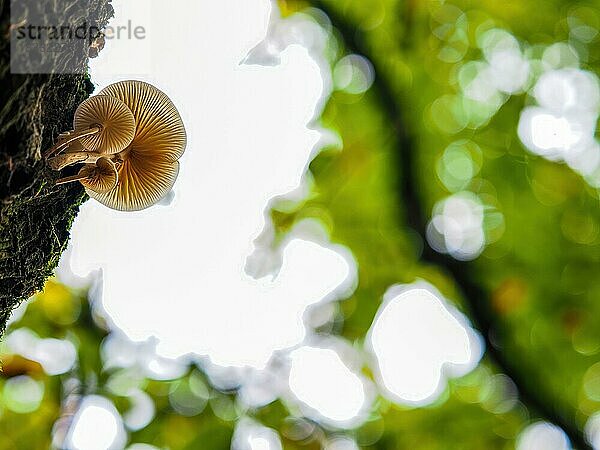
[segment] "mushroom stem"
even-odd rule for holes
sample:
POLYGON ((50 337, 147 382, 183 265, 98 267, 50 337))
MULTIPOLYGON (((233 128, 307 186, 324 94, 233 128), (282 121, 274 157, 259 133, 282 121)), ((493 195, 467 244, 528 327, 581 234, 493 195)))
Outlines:
POLYGON ((89 128, 77 131, 72 132, 64 135, 64 140, 58 139, 60 140, 45 153, 44 158, 48 158, 54 154, 61 151, 66 147, 72 142, 77 139, 97 133, 101 130, 101 126, 97 125, 89 128))
POLYGON ((89 177, 85 174, 81 175, 82 174, 78 174, 76 175, 75 175, 58 179, 55 184, 58 185, 64 184, 84 179, 89 177))
POLYGON ((97 152, 84 152, 80 151, 78 152, 74 152, 64 153, 48 159, 48 164, 52 169, 57 171, 62 169, 67 166, 80 163, 96 163, 97 160, 102 157, 106 157, 107 156, 97 152))

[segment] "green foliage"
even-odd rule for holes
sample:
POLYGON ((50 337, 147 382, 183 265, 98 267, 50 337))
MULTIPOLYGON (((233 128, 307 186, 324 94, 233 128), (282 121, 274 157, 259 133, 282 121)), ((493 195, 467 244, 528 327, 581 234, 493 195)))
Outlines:
MULTIPOLYGON (((567 18, 574 17, 593 26, 600 14, 596 9, 581 10, 583 4, 557 0, 544 3, 542 15, 539 2, 462 1, 331 0, 309 2, 281 1, 282 12, 288 15, 313 5, 327 10, 337 31, 331 35, 329 63, 333 71, 347 53, 362 53, 376 68, 374 85, 363 93, 337 85, 318 123, 338 134, 344 148, 326 147, 309 166, 314 179, 310 198, 296 204, 286 200, 274 205, 271 215, 281 237, 302 219, 313 218, 325 224, 334 242, 348 246, 357 262, 359 283, 352 297, 340 303, 334 331, 360 348, 385 291, 393 284, 426 279, 471 318, 487 341, 489 352, 473 372, 451 382, 436 403, 421 408, 401 407, 380 397, 367 423, 347 433, 364 449, 512 449, 519 433, 534 418, 554 421, 565 429, 576 446, 584 447, 582 428, 589 417, 600 410, 600 304, 597 300, 600 290, 600 212, 597 190, 565 164, 549 161, 526 150, 516 134, 520 111, 532 101, 526 93, 503 96, 495 106, 465 98, 461 87, 471 64, 483 59, 479 41, 485 32, 498 27, 511 32, 531 56, 541 53, 546 46, 569 39, 578 52, 582 68, 597 73, 600 56, 598 45, 574 41, 567 18), (463 190, 478 196, 485 205, 486 246, 479 258, 466 262, 435 254, 424 239, 425 229, 437 202, 463 190)), ((319 449, 324 438, 342 432, 317 425, 309 438, 295 439, 289 429, 297 418, 282 399, 256 411, 241 411, 232 392, 221 392, 211 386, 201 368, 192 365, 184 376, 174 380, 154 380, 133 368, 106 368, 99 350, 107 332, 100 316, 89 309, 85 296, 52 282, 32 301, 25 316, 10 328, 28 327, 42 337, 67 339, 78 347, 77 365, 67 374, 48 376, 40 365, 18 355, 4 354, 0 432, 11 439, 0 441, 0 448, 49 448, 53 424, 65 414, 65 399, 93 393, 109 397, 123 415, 131 405, 130 385, 149 394, 157 410, 153 422, 129 434, 129 442, 145 442, 168 449, 228 449, 236 422, 243 414, 279 431, 286 449, 319 449), (45 387, 41 405, 29 412, 6 387, 10 380, 23 375, 45 387), (192 386, 204 386, 206 396, 199 395, 192 386)))
MULTIPOLYGON (((368 57, 376 68, 375 86, 362 96, 335 92, 323 116, 324 125, 337 131, 344 141, 343 152, 324 152, 311 164, 319 194, 293 214, 326 217, 334 239, 349 246, 358 261, 360 284, 354 297, 342 306, 346 314, 343 333, 350 338, 359 338, 372 319, 377 306, 372 303, 391 282, 410 281, 417 277, 429 280, 450 298, 473 310, 473 304, 484 304, 492 317, 491 324, 502 354, 529 384, 518 388, 527 390, 578 429, 599 406, 589 381, 599 351, 598 318, 598 263, 600 254, 598 192, 565 165, 534 156, 523 147, 516 133, 520 111, 529 101, 526 94, 512 95, 494 115, 460 94, 460 69, 483 58, 477 41, 487 29, 501 28, 513 33, 527 51, 540 54, 544 46, 567 40, 578 50, 582 69, 598 71, 598 46, 582 44, 569 35, 567 20, 586 10, 588 21, 598 20, 598 11, 573 2, 546 2, 540 18, 538 2, 481 2, 317 1, 312 3, 328 12, 351 48, 368 57), (479 166, 477 175, 458 187, 480 195, 494 214, 486 222, 489 245, 474 262, 461 263, 459 280, 452 276, 454 264, 419 260, 422 243, 410 227, 427 223, 435 204, 454 192, 438 168, 446 151, 457 143, 471 146, 471 158, 479 166), (465 299, 463 281, 477 285, 484 297, 465 299), (414 210, 402 187, 408 177, 420 209, 414 210), (410 152, 412 166, 406 167, 402 152, 410 152)), ((404 432, 418 435, 420 421, 404 432)), ((481 437, 492 429, 484 426, 477 433, 481 437)), ((291 11, 295 2, 286 1, 284 10, 291 11)), ((461 448, 482 448, 464 441, 461 448)), ((469 414, 466 407, 454 414, 469 414)), ((490 440, 485 448, 498 447, 490 440)))

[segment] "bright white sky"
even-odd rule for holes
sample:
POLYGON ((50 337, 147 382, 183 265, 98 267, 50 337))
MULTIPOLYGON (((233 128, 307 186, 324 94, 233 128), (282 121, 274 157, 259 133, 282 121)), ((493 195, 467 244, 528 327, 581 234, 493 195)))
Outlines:
MULTIPOLYGON (((108 41, 109 50, 91 64, 92 77, 99 89, 119 79, 142 78, 163 89, 180 109, 190 137, 171 206, 158 206, 135 214, 110 211, 93 201, 86 202, 73 228, 71 269, 81 276, 101 267, 103 275, 103 304, 113 321, 134 340, 143 340, 154 335, 160 339, 160 352, 174 356, 191 352, 208 356, 221 365, 264 366, 274 350, 299 344, 306 334, 300 317, 308 305, 319 301, 342 285, 346 285, 353 273, 351 262, 334 250, 300 239, 291 240, 283 250, 283 265, 275 278, 255 279, 245 274, 246 261, 253 249, 252 242, 265 227, 265 213, 270 199, 300 187, 305 168, 321 134, 308 128, 321 98, 328 93, 317 63, 304 47, 291 46, 281 54, 281 64, 271 67, 239 64, 266 34, 270 10, 269 1, 243 0, 228 2, 174 2, 168 9, 158 5, 150 18, 160 20, 161 27, 148 20, 147 2, 133 1, 122 14, 121 3, 116 3, 116 22, 129 19, 134 24, 152 23, 147 28, 148 41, 108 41), (128 46, 141 46, 139 61, 128 46)), ((274 256, 262 250, 267 266, 274 256)))
MULTIPOLYGON (((130 20, 133 26, 145 26, 146 40, 107 40, 107 46, 91 64, 91 75, 98 90, 115 81, 134 78, 151 82, 169 95, 181 113, 188 131, 188 144, 172 200, 135 214, 112 211, 91 200, 84 204, 74 224, 70 246, 57 272, 67 283, 74 281, 70 273, 83 277, 100 270, 102 275, 101 301, 114 327, 138 343, 156 337, 160 355, 172 357, 190 354, 209 357, 215 365, 207 365, 208 376, 218 380, 219 365, 237 367, 233 373, 244 380, 240 393, 241 400, 258 403, 281 396, 304 415, 344 429, 366 418, 374 397, 372 384, 360 374, 363 356, 347 343, 320 342, 302 322, 308 305, 330 302, 350 294, 357 281, 355 262, 347 249, 331 244, 318 223, 304 223, 274 252, 270 245, 271 232, 266 214, 272 197, 290 193, 298 199, 307 193, 306 167, 329 134, 312 125, 331 90, 331 70, 322 55, 324 32, 313 23, 298 18, 281 21, 268 0, 172 1, 167 9, 156 1, 138 0, 115 2, 113 29, 130 20), (275 351, 296 348, 283 356, 283 374, 272 370, 269 361, 275 351), (240 64, 253 48, 251 61, 272 64, 268 66, 240 64), (266 277, 254 278, 247 273, 248 267, 266 277), (257 249, 252 242, 261 235, 257 249)), ((401 299, 386 300, 371 335, 375 356, 380 364, 382 389, 396 400, 409 403, 430 400, 444 386, 443 377, 469 371, 477 362, 481 351, 472 331, 432 288, 425 299, 420 285, 405 287, 401 299), (420 310, 422 316, 400 337, 390 332, 420 310), (444 373, 444 364, 453 362, 460 370, 444 373), (394 349, 412 347, 422 351, 396 354, 394 349), (389 364, 383 368, 381 358, 389 358, 389 364)), ((102 347, 106 363, 127 367, 151 358, 155 376, 178 372, 147 352, 153 342, 135 344, 126 342, 116 330, 102 347)), ((342 59, 335 78, 348 85, 348 68, 364 76, 351 89, 367 89, 373 76, 370 63, 357 55, 342 59)), ((247 426, 238 429, 238 448, 277 449, 279 444, 270 431, 247 426)), ((353 448, 353 441, 331 442, 328 448, 353 448)), ((93 414, 80 414, 82 425, 93 414)), ((75 441, 85 434, 71 434, 71 443, 75 441)))

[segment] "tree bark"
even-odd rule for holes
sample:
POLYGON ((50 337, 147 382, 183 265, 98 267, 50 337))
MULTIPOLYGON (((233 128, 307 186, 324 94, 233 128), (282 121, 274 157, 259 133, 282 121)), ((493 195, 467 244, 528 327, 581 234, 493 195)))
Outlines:
MULTIPOLYGON (((59 52, 49 55, 57 70, 50 74, 16 74, 11 72, 11 49, 10 40, 16 28, 32 21, 51 17, 50 24, 76 26, 80 23, 82 11, 89 25, 103 29, 114 12, 108 0, 19 0, 13 4, 12 21, 19 17, 19 23, 11 23, 11 6, 7 0, 0 0, 0 251, 0 335, 3 331, 10 313, 22 301, 42 289, 47 278, 51 276, 68 241, 70 227, 81 203, 87 199, 85 192, 78 182, 56 187, 55 182, 59 175, 48 168, 41 154, 54 143, 59 133, 71 129, 75 110, 80 103, 92 93, 93 86, 87 75, 88 55, 96 53, 96 47, 87 39, 72 40, 59 52), (82 64, 81 73, 71 74, 58 73, 78 62, 82 64)), ((29 54, 15 55, 14 48, 12 56, 35 63, 36 55, 29 54)))

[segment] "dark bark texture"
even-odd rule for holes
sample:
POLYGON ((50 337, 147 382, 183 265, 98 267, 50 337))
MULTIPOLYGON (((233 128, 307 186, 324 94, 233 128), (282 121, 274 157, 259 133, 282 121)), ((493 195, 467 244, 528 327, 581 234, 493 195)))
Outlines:
POLYGON ((41 154, 55 142, 59 133, 71 129, 75 110, 80 103, 92 93, 93 87, 86 74, 88 55, 95 52, 95 42, 85 39, 72 39, 59 51, 42 55, 21 47, 19 55, 13 47, 12 57, 26 67, 28 61, 36 64, 40 57, 49 58, 55 70, 50 74, 16 74, 11 71, 11 38, 18 27, 49 18, 46 23, 76 27, 85 20, 89 25, 102 29, 114 12, 108 0, 13 0, 11 21, 11 1, 0 0, 0 275, 0 334, 4 330, 6 322, 12 310, 22 301, 42 289, 47 278, 51 276, 68 241, 70 228, 81 204, 87 197, 79 182, 55 187, 57 175, 47 167, 41 154), (80 73, 59 73, 72 70, 78 64, 80 73))

